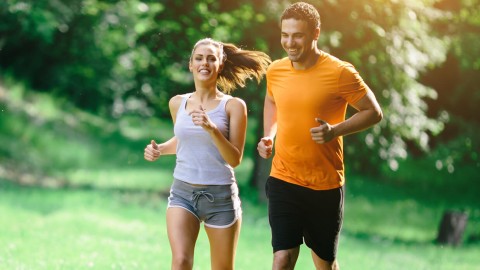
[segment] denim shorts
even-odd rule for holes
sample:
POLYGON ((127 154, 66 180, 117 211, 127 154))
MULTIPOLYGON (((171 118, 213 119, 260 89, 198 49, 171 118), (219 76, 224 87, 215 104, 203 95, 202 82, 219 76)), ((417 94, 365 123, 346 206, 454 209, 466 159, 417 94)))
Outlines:
POLYGON ((200 222, 204 222, 206 226, 216 228, 227 228, 234 224, 242 215, 241 204, 238 188, 236 183, 229 185, 211 185, 199 186, 190 184, 181 180, 175 179, 171 187, 170 194, 168 201, 168 207, 180 207, 190 212, 197 217, 200 222))

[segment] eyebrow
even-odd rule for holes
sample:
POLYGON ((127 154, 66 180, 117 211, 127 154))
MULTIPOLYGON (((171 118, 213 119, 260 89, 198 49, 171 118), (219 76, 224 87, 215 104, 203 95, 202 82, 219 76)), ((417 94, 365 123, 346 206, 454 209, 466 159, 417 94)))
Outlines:
POLYGON ((281 34, 284 35, 284 34, 287 35, 306 35, 306 33, 302 32, 295 32, 290 34, 286 32, 282 31, 281 34))
POLYGON ((207 56, 207 57, 209 56, 218 57, 214 54, 207 54, 205 55, 200 53, 196 53, 196 54, 193 55, 196 56, 207 56))

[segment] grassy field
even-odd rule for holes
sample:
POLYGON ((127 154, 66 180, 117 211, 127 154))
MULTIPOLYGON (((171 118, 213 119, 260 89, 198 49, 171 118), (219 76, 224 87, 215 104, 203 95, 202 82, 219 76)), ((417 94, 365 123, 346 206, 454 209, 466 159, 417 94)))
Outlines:
MULTIPOLYGON (((118 188, 118 183, 59 188, 26 187, 4 180, 0 182, 0 226, 2 230, 0 237, 0 269, 169 269, 170 254, 165 225, 165 210, 166 204, 165 191, 168 187, 168 181, 159 180, 156 189, 134 187, 138 179, 151 177, 151 172, 138 170, 133 177, 118 188)), ((360 178, 352 179, 346 198, 346 219, 340 243, 339 259, 344 269, 478 269, 480 245, 476 243, 468 243, 456 248, 436 245, 433 241, 442 209, 427 206, 413 199, 400 198, 395 189, 360 178), (372 211, 376 206, 380 209, 372 211)), ((271 257, 269 230, 265 205, 255 205, 247 198, 243 198, 244 220, 238 250, 237 269, 270 269, 271 257)), ((209 269, 208 241, 202 230, 196 250, 195 269, 209 269)), ((297 269, 312 269, 309 251, 303 247, 297 269)), ((119 170, 101 174, 97 181, 101 182, 107 179, 124 178, 124 173, 131 174, 135 172, 119 170)))
MULTIPOLYGON (((12 87, 7 94, 0 86, 0 270, 83 269, 169 269, 170 255, 165 223, 166 197, 171 181, 175 157, 164 157, 154 164, 143 161, 143 148, 150 138, 167 139, 171 134, 171 123, 154 119, 124 118, 115 123, 76 110, 45 95, 30 96, 20 87, 12 87)), ((418 161, 411 160, 401 164, 399 172, 373 178, 353 173, 347 177, 345 217, 338 256, 342 269, 433 269, 480 269, 480 189, 474 180, 478 173, 478 168, 458 168, 452 175, 434 169, 431 161, 426 158, 418 161), (462 246, 456 247, 436 245, 435 240, 442 215, 448 209, 467 211, 469 218, 462 246)), ((238 270, 257 270, 270 269, 272 257, 266 205, 257 201, 255 192, 247 183, 253 167, 253 158, 248 154, 241 166, 236 169, 244 211, 243 222, 236 262, 238 270)), ((195 257, 195 269, 209 269, 209 250, 206 235, 201 231, 195 257)), ((313 269, 308 250, 303 247, 296 269, 313 269)), ((255 139, 249 131, 248 145, 250 152, 255 139)), ((249 121, 250 128, 256 123, 249 121)))

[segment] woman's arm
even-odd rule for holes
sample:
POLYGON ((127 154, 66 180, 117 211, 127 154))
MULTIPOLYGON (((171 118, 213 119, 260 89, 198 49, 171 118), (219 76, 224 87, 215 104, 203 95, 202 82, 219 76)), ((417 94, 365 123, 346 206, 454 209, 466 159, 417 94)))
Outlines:
MULTIPOLYGON (((177 140, 175 136, 170 139, 164 143, 158 144, 153 140, 148 144, 144 150, 144 158, 148 161, 154 161, 158 159, 161 155, 165 155, 176 154, 177 140)), ((178 95, 171 98, 169 102, 169 107, 173 123, 175 124, 177 112, 182 100, 182 96, 178 95)))
POLYGON ((202 108, 192 110, 190 114, 192 117, 193 124, 200 126, 211 135, 213 142, 216 146, 224 160, 233 167, 238 166, 242 160, 246 134, 247 118, 247 111, 245 102, 238 98, 231 98, 226 105, 226 110, 229 121, 229 130, 228 139, 224 136, 214 123, 210 120, 208 116, 202 108))

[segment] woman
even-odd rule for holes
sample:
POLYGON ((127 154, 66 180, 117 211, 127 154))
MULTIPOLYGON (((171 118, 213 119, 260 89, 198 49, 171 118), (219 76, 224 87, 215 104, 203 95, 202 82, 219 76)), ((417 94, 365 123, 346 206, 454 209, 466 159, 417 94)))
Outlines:
POLYGON ((169 196, 167 214, 167 228, 172 254, 172 269, 193 269, 194 250, 200 227, 202 221, 210 243, 211 269, 233 269, 236 248, 241 225, 241 208, 237 185, 233 169, 242 161, 247 122, 247 110, 244 100, 227 95, 237 86, 243 87, 247 78, 254 77, 260 82, 270 62, 270 58, 263 52, 242 50, 231 44, 226 44, 207 38, 199 41, 194 46, 188 66, 194 77, 195 92, 173 97, 169 102, 169 107, 174 124, 174 137, 159 145, 154 140, 145 148, 144 158, 149 161, 154 161, 162 155, 177 154, 176 164, 173 175, 174 179, 169 196))

